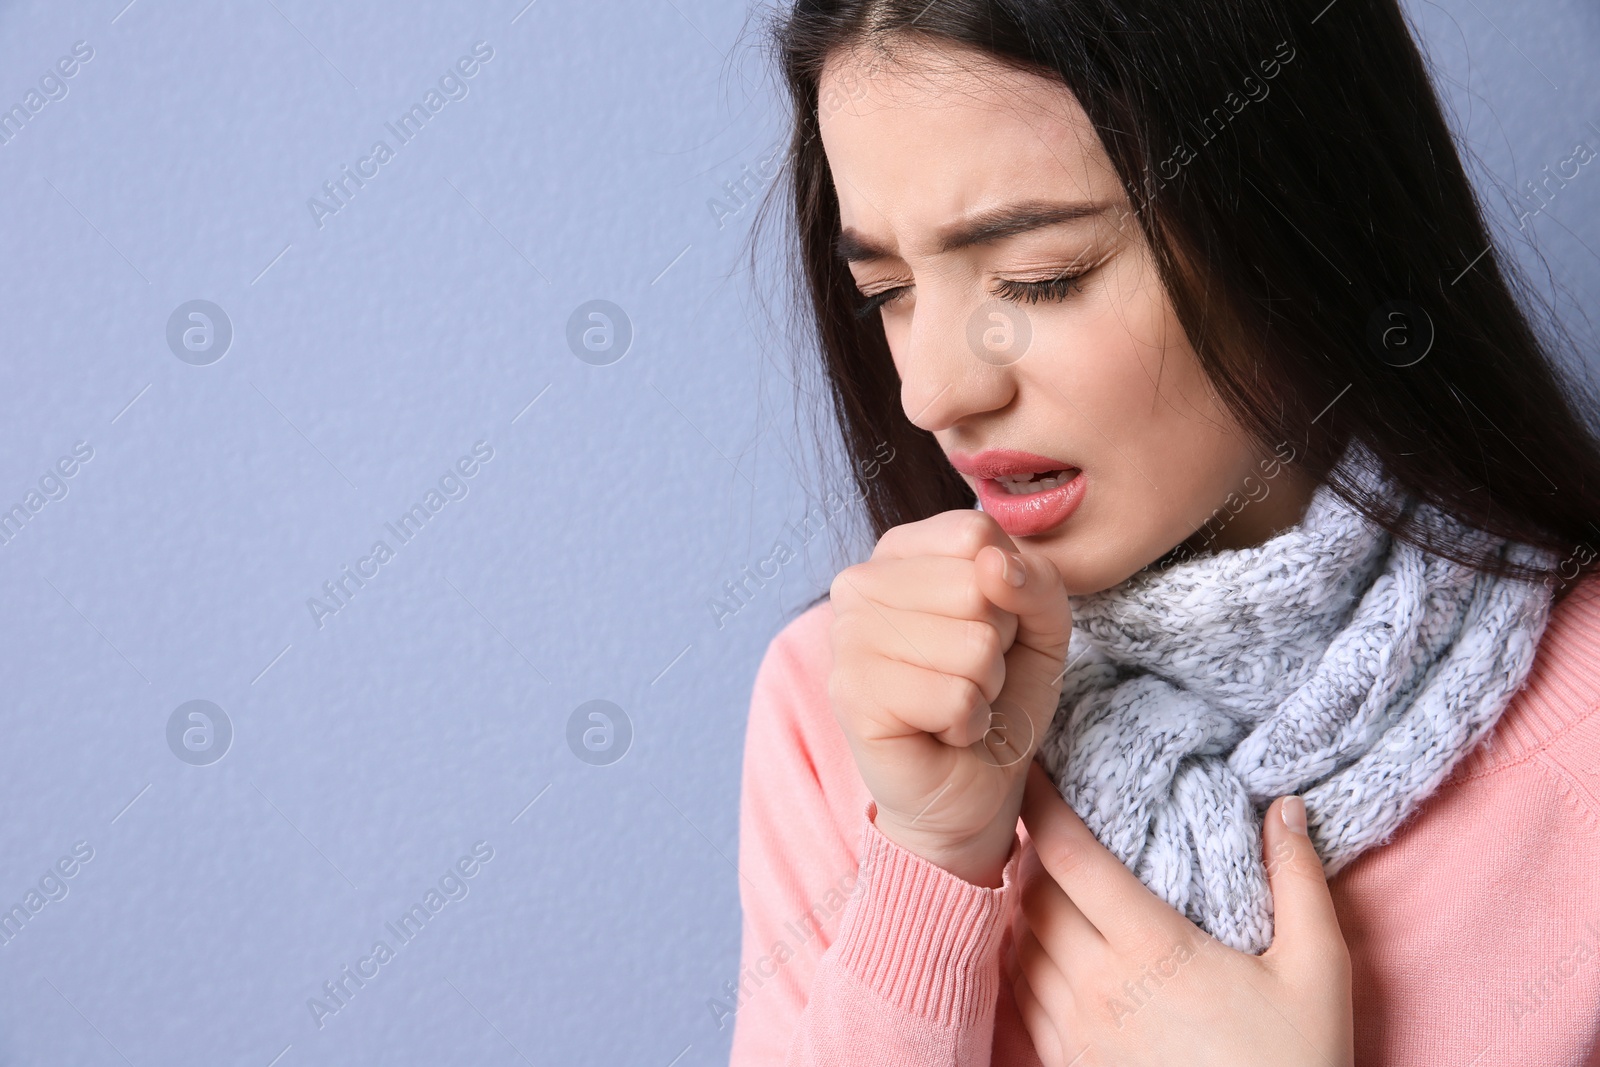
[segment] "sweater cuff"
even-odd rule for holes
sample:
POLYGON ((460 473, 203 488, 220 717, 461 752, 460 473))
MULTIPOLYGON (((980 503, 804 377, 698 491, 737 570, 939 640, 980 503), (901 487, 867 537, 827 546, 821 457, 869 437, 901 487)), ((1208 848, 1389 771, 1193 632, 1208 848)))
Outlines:
POLYGON ((842 919, 837 944, 843 966, 891 1005, 949 1028, 973 1027, 995 1006, 999 979, 999 946, 1010 921, 1021 858, 1020 839, 1014 838, 1003 872, 1001 887, 978 887, 888 839, 875 825, 876 803, 869 799, 861 832, 859 880, 865 884, 842 919))

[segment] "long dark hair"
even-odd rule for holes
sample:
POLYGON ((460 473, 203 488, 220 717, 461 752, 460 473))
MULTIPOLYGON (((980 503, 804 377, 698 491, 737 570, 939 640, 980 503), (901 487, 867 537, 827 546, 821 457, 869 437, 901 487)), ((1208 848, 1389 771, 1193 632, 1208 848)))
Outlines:
MULTIPOLYGON (((859 319, 852 275, 834 250, 841 219, 819 133, 819 80, 824 62, 839 49, 892 43, 900 33, 970 45, 1014 66, 1058 79, 1078 98, 1120 176, 1172 304, 1206 374, 1241 426, 1267 450, 1288 441, 1305 471, 1397 537, 1479 570, 1551 581, 1559 598, 1594 562, 1600 542, 1600 455, 1592 385, 1563 374, 1514 293, 1533 306, 1533 293, 1495 247, 1415 42, 1395 0, 966 0, 798 0, 772 29, 771 42, 794 109, 788 166, 758 215, 787 200, 808 334, 820 349, 831 408, 874 534, 975 501, 931 434, 911 424, 899 403, 899 384, 879 318, 859 319), (1403 488, 1479 530, 1549 550, 1560 563, 1535 572, 1513 566, 1493 551, 1435 539, 1434 532, 1342 482, 1333 468, 1351 437, 1364 442, 1403 488)), ((1567 337, 1549 314, 1548 337, 1567 337)))

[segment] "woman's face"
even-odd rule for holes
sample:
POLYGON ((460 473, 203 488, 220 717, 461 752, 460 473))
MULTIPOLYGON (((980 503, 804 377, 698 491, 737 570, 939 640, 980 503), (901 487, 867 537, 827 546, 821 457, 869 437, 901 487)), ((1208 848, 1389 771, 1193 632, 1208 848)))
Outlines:
POLYGON ((956 45, 900 38, 892 55, 841 51, 825 67, 819 91, 821 134, 841 208, 841 247, 865 303, 876 303, 900 379, 902 408, 914 424, 932 433, 988 511, 1022 547, 1049 555, 1074 595, 1104 589, 1128 577, 1210 523, 1213 548, 1254 544, 1299 521, 1312 487, 1289 465, 1263 477, 1272 453, 1251 443, 1210 387, 1171 308, 1120 183, 1085 113, 1067 88, 956 45), (1061 472, 1051 481, 1026 482, 1047 467, 1061 472))

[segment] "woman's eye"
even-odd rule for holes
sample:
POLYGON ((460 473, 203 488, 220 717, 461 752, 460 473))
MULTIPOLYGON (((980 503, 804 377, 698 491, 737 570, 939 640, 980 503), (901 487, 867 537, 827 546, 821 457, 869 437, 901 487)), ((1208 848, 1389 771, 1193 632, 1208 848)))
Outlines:
MULTIPOLYGON (((1079 282, 1089 272, 1083 271, 1078 273, 1065 273, 1049 279, 1030 281, 1007 279, 1000 279, 990 291, 992 295, 1005 299, 1032 304, 1062 300, 1072 293, 1080 290, 1079 282)), ((865 319, 881 308, 897 299, 911 288, 908 284, 883 290, 859 301, 854 310, 858 318, 865 319)))
POLYGON ((885 305, 910 288, 910 286, 897 286, 866 297, 856 305, 855 314, 857 318, 865 319, 885 305))
POLYGON ((1033 304, 1042 301, 1057 301, 1065 299, 1068 295, 1080 289, 1079 283, 1085 273, 1065 274, 1044 281, 1022 281, 1002 279, 990 290, 992 295, 1005 299, 1033 304))

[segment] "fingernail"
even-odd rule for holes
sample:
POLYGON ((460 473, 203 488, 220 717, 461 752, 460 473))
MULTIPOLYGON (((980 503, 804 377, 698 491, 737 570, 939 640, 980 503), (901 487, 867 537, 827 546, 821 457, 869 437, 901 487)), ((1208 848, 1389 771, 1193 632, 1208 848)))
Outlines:
POLYGON ((1284 799, 1280 809, 1282 821, 1287 828, 1296 833, 1305 834, 1307 830, 1306 811, 1303 799, 1298 796, 1289 796, 1284 799))
POLYGON ((1003 552, 1005 563, 1003 575, 1008 584, 1019 588, 1025 584, 1027 575, 1025 566, 1020 556, 1012 553, 1003 552))

